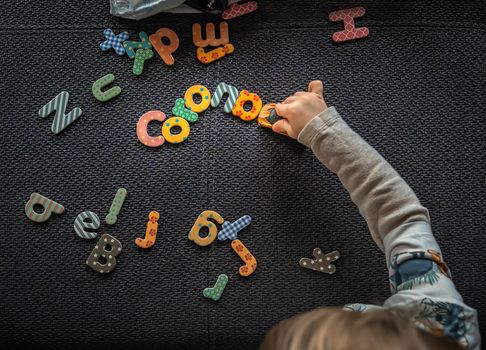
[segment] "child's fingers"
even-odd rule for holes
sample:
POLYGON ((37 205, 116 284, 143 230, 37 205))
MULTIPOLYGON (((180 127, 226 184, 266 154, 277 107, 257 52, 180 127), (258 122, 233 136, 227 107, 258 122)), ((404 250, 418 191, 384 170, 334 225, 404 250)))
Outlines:
POLYGON ((289 104, 279 103, 280 104, 276 104, 275 109, 278 115, 286 119, 289 114, 289 104))
POLYGON ((323 89, 324 89, 322 81, 318 80, 314 80, 309 83, 308 90, 309 92, 313 92, 321 96, 323 96, 323 89))
POLYGON ((294 95, 291 96, 286 98, 283 102, 284 104, 288 104, 296 100, 297 100, 298 97, 294 95))
POLYGON ((291 129, 291 127, 289 123, 286 119, 281 119, 272 125, 272 129, 273 131, 278 133, 285 132, 289 135, 290 135, 291 129))

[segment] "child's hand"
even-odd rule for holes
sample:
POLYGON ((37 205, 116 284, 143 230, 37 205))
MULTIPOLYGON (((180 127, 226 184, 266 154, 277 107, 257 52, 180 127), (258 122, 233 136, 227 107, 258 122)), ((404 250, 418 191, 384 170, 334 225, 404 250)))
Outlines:
POLYGON ((284 118, 274 123, 272 129, 276 132, 285 132, 291 137, 296 139, 303 128, 318 114, 328 108, 323 97, 323 84, 320 80, 310 81, 308 88, 308 92, 297 92, 292 96, 289 97, 281 103, 277 104, 275 108, 278 115, 284 118))

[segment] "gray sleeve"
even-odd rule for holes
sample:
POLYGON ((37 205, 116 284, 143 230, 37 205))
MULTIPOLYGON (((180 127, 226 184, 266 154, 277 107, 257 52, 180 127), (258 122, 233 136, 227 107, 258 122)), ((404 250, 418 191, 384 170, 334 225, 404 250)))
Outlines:
POLYGON ((430 219, 426 208, 422 206, 412 189, 407 184, 384 158, 345 123, 334 107, 330 107, 319 114, 308 123, 298 136, 298 141, 311 148, 317 157, 326 167, 337 175, 366 221, 374 240, 382 251, 384 247, 384 238, 389 232, 406 223, 423 221, 429 223, 430 219))

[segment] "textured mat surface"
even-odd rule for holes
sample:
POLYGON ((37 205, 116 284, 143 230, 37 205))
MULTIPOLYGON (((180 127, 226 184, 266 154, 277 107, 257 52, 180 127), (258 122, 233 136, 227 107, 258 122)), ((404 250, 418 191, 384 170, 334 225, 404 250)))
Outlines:
POLYGON ((236 53, 210 66, 198 64, 190 35, 192 23, 212 20, 206 15, 175 16, 162 14, 137 23, 110 17, 108 1, 61 2, 57 1, 20 2, 11 0, 0 3, 0 40, 4 43, 0 129, 2 170, 0 220, 2 231, 0 262, 0 348, 88 349, 94 347, 160 349, 253 349, 270 326, 296 313, 319 307, 355 302, 381 302, 389 296, 384 257, 371 240, 363 220, 334 175, 329 172, 303 146, 224 113, 222 107, 206 111, 192 127, 188 142, 149 150, 137 141, 134 128, 141 113, 158 108, 169 113, 175 99, 196 82, 206 85, 212 92, 221 80, 258 93, 265 102, 279 101, 316 78, 325 80, 327 104, 336 106, 348 123, 384 155, 413 188, 431 213, 433 228, 465 301, 478 309, 484 335, 486 226, 484 187, 486 48, 486 5, 484 1, 442 1, 439 6, 418 0, 395 4, 385 1, 308 2, 307 7, 295 1, 261 2, 260 11, 230 22, 230 34, 236 53), (131 74, 131 60, 98 49, 103 29, 153 32, 162 25, 175 29, 181 40, 174 67, 167 68, 157 56, 148 63, 141 78, 131 74), (94 242, 81 240, 73 233, 73 221, 80 212, 91 209, 104 219, 117 188, 126 187, 129 193, 116 226, 102 225, 100 232, 115 235, 124 245, 115 271, 103 277, 84 266, 94 242), (201 249, 185 238, 199 212, 210 208, 219 211, 230 222, 248 213, 254 221, 240 236, 259 262, 258 270, 249 278, 238 277, 239 259, 226 241, 201 249), (327 21, 329 11, 361 4, 369 11, 359 24, 370 27, 371 35, 366 40, 335 46, 329 36, 341 26, 327 21), (58 136, 50 131, 52 119, 39 119, 37 110, 64 89, 70 93, 69 110, 76 106, 83 108, 82 117, 58 136), (64 204, 66 212, 41 225, 28 220, 22 210, 31 192, 38 192, 64 204), (337 249, 342 253, 334 276, 322 275, 298 267, 300 257, 310 257, 316 245, 327 251, 337 249), (90 93, 93 81, 111 71, 124 91, 117 99, 102 105, 90 93), (144 234, 148 211, 157 209, 161 214, 157 244, 149 251, 138 250, 133 239, 144 234), (229 275, 229 283, 220 302, 214 304, 201 296, 203 288, 213 285, 220 272, 229 275))

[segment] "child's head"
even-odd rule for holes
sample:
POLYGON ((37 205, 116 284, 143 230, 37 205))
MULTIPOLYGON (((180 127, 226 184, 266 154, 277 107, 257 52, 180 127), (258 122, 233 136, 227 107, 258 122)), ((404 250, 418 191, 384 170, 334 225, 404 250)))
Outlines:
POLYGON ((295 316, 278 324, 269 331, 261 345, 260 350, 383 350, 440 350, 458 350, 462 348, 449 338, 434 336, 417 328, 413 322, 397 310, 379 309, 362 313, 348 311, 336 308, 322 308, 295 316))

